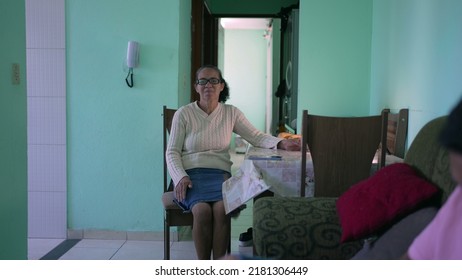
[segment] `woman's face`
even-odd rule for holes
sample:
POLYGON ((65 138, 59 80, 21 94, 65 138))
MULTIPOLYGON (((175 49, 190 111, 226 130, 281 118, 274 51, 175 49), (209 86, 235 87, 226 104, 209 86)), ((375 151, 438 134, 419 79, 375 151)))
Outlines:
POLYGON ((449 151, 449 155, 451 172, 452 176, 454 179, 458 184, 462 184, 462 154, 457 152, 451 151, 449 151))
POLYGON ((220 93, 224 88, 224 83, 221 82, 220 77, 218 72, 214 69, 210 68, 204 68, 198 73, 196 82, 195 87, 196 91, 200 94, 200 101, 215 101, 218 103, 220 93), (197 83, 197 80, 201 81, 206 83, 202 85, 197 83), (217 84, 213 84, 214 81, 215 83, 218 79, 220 82, 217 84))

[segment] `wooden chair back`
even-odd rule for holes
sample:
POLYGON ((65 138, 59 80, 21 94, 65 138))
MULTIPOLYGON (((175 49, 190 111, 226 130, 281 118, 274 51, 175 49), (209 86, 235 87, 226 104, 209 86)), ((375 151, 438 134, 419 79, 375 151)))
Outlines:
POLYGON ((178 206, 173 201, 173 181, 169 178, 166 161, 166 155, 165 155, 167 147, 169 132, 170 134, 173 119, 176 109, 170 109, 163 105, 163 177, 163 192, 162 200, 164 207, 164 260, 170 260, 170 227, 175 226, 193 226, 193 215, 190 213, 186 213, 178 206))
MULTIPOLYGON (((301 196, 305 196, 306 176, 306 155, 308 148, 313 162, 314 174, 314 197, 338 197, 352 185, 370 176, 373 160, 381 143, 385 144, 389 109, 384 109, 380 115, 360 117, 336 117, 309 115, 307 110, 303 110, 302 129, 302 157, 301 172, 302 176, 300 190, 301 196)), ((385 166, 385 149, 380 149, 378 168, 385 166)))
POLYGON ((400 158, 404 158, 405 154, 408 126, 409 111, 406 107, 402 109, 400 109, 398 113, 390 113, 388 118, 387 141, 387 152, 400 158))
POLYGON ((176 109, 170 109, 165 106, 163 106, 163 159, 164 157, 163 164, 163 178, 164 192, 171 191, 173 190, 173 186, 172 182, 168 183, 168 173, 165 155, 166 149, 167 149, 168 137, 170 133, 173 119, 176 109))

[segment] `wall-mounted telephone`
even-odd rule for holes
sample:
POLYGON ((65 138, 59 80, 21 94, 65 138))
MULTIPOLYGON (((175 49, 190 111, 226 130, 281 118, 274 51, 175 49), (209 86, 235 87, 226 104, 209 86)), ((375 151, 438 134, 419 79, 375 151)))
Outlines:
POLYGON ((129 41, 128 44, 127 48, 127 52, 126 63, 128 68, 129 68, 127 77, 126 78, 126 82, 129 87, 133 87, 133 68, 137 67, 139 63, 139 43, 135 41, 129 41), (128 79, 128 78, 130 77, 130 83, 128 79))
POLYGON ((139 43, 135 41, 130 41, 128 42, 127 53, 127 66, 130 68, 135 68, 138 66, 139 60, 139 43))

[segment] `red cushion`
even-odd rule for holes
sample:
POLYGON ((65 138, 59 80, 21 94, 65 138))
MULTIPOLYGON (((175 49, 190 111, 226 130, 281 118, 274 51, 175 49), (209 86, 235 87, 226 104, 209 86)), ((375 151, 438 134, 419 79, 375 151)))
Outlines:
POLYGON ((384 167, 369 178, 354 185, 347 191, 339 197, 336 203, 337 210, 342 228, 341 243, 366 237, 391 224, 397 218, 410 213, 413 210, 421 203, 433 196, 438 192, 438 188, 428 181, 418 175, 416 171, 410 166, 404 163, 397 163, 384 167))

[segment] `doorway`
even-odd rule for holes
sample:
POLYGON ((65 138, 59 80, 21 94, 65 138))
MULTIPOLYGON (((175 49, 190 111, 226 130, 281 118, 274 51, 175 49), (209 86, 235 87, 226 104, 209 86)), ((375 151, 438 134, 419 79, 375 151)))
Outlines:
MULTIPOLYGON (((298 95, 298 65, 293 65, 298 63, 298 21, 290 20, 291 14, 299 9, 299 1, 295 0, 284 1, 262 6, 256 6, 252 9, 248 9, 248 1, 224 2, 219 5, 213 5, 214 11, 212 12, 207 0, 191 0, 192 6, 191 18, 192 30, 191 34, 192 40, 191 81, 195 78, 195 70, 205 64, 219 65, 222 70, 230 68, 225 64, 222 55, 224 42, 219 38, 223 33, 223 29, 219 23, 221 18, 230 18, 238 22, 242 21, 242 28, 248 28, 249 24, 244 22, 247 21, 271 19, 272 35, 269 43, 272 50, 273 58, 267 63, 268 67, 265 76, 268 82, 267 88, 272 94, 267 93, 268 98, 262 98, 254 102, 267 104, 268 111, 264 120, 264 126, 257 125, 261 130, 275 135, 281 130, 296 133, 296 123, 298 95), (295 30, 290 28, 292 36, 286 33, 288 21, 293 22, 295 30), (234 10, 231 14, 227 13, 228 10, 234 10), (294 51, 286 52, 294 47, 294 51), (291 78, 289 83, 287 77, 291 78)), ((238 69, 244 69, 240 66, 254 66, 253 59, 249 59, 239 65, 238 69)), ((197 100, 197 95, 193 89, 191 95, 191 101, 197 100)), ((240 54, 247 54, 245 48, 240 54)), ((244 84, 243 80, 239 79, 240 83, 244 84)), ((231 94, 235 93, 231 87, 231 94)), ((238 46, 246 46, 242 44, 238 46)))
POLYGON ((274 52, 278 53, 278 49, 274 50, 273 35, 274 24, 278 25, 279 19, 265 18, 220 18, 218 32, 218 65, 222 70, 224 76, 230 87, 230 98, 227 103, 232 104, 240 109, 257 129, 273 134, 272 128, 273 104, 273 82, 278 79, 273 79, 274 68, 274 52))

